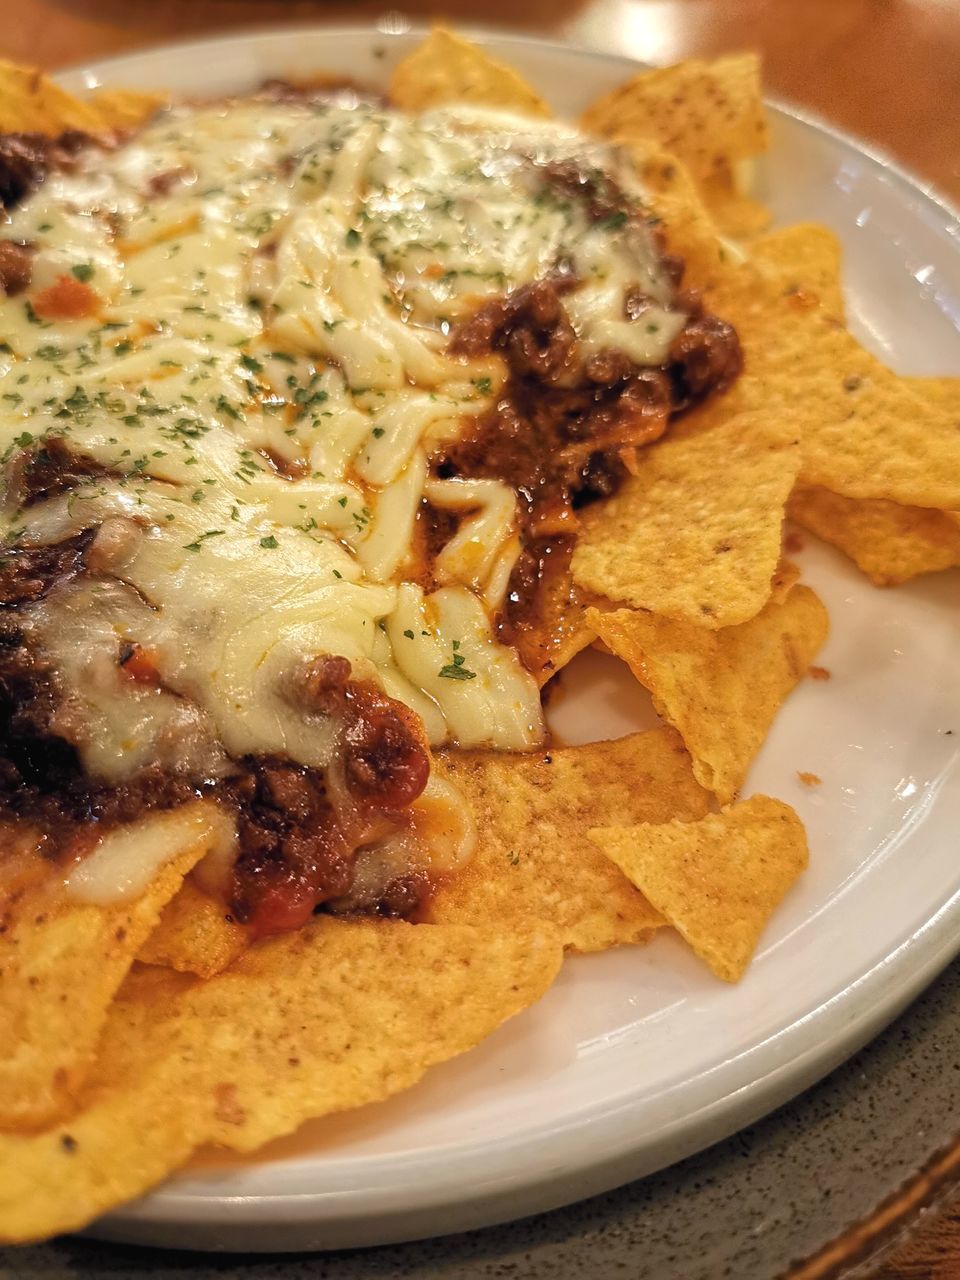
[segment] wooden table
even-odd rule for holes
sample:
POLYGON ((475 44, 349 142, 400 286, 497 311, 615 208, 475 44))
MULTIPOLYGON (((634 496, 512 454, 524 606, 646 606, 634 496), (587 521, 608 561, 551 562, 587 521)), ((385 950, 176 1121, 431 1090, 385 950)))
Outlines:
MULTIPOLYGON (((657 63, 749 46, 764 52, 769 91, 813 109, 888 152, 960 204, 960 2, 956 0, 525 0, 448 0, 442 4, 413 0, 401 12, 419 22, 440 15, 456 22, 546 34, 657 63)), ((387 6, 380 0, 332 3, 300 0, 7 0, 0 38, 0 55, 50 68, 188 36, 253 26, 330 22, 363 23, 381 18, 387 6)), ((876 1280, 955 1280, 960 1274, 960 1195, 952 1196, 941 1211, 927 1216, 908 1242, 885 1258, 876 1280)), ((866 1236, 915 1217, 935 1186, 958 1174, 960 1150, 929 1170, 930 1185, 920 1178, 865 1229, 866 1236)), ((831 1275, 850 1240, 797 1273, 810 1280, 831 1275)))

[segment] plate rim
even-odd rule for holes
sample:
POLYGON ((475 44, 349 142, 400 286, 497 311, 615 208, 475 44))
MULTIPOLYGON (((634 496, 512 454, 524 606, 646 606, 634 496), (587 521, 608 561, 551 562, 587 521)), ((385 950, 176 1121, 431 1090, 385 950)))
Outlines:
MULTIPOLYGON (((606 1108, 540 1134, 525 1133, 522 1144, 540 1151, 589 1127, 592 1159, 581 1150, 572 1161, 557 1155, 551 1175, 531 1171, 518 1179, 509 1144, 495 1144, 507 1167, 496 1177, 486 1168, 483 1195, 464 1206, 464 1191, 442 1174, 448 1156, 427 1152, 417 1157, 351 1156, 351 1162, 396 1165, 396 1185, 376 1192, 385 1201, 399 1193, 403 1203, 375 1213, 365 1191, 244 1194, 177 1190, 176 1180, 101 1219, 89 1232, 100 1238, 170 1244, 167 1233, 173 1225, 206 1224, 234 1231, 239 1227, 312 1226, 323 1248, 359 1243, 356 1227, 373 1216, 387 1228, 366 1243, 407 1240, 500 1223, 595 1195, 703 1149, 772 1110, 821 1078, 884 1028, 960 951, 960 888, 921 925, 844 990, 772 1036, 773 1062, 748 1082, 664 1126, 655 1143, 637 1150, 637 1139, 615 1142, 630 1130, 629 1114, 640 1100, 613 1100, 606 1108), (437 1181, 411 1183, 410 1174, 436 1165, 437 1181), (446 1216, 443 1230, 423 1229, 423 1220, 442 1211, 446 1216), (904 969, 904 956, 912 950, 913 960, 904 969), (609 1144, 598 1135, 609 1130, 609 1144)), ((263 37, 292 42, 304 37, 362 38, 385 42, 408 41, 427 35, 431 27, 417 23, 393 33, 374 24, 311 23, 288 26, 257 24, 200 39, 163 42, 58 69, 52 78, 68 85, 82 86, 84 74, 115 73, 125 62, 242 45, 263 37)), ((912 172, 884 150, 829 122, 816 112, 779 98, 764 96, 773 110, 855 151, 894 178, 903 195, 930 205, 943 217, 942 226, 960 253, 960 212, 933 183, 912 172)), ((515 45, 617 65, 627 74, 650 65, 625 55, 562 40, 459 24, 455 28, 482 44, 515 45)), ((215 1248, 253 1247, 247 1237, 236 1245, 221 1242, 215 1248)), ((291 1241, 289 1249, 304 1248, 302 1234, 291 1241)))

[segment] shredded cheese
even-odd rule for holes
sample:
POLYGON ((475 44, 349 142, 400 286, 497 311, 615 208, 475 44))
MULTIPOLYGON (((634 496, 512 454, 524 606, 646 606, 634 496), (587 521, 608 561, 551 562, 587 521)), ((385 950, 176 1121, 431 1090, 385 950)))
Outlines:
POLYGON ((19 510, 9 494, 2 514, 7 543, 36 546, 119 520, 126 527, 100 576, 58 586, 24 619, 67 687, 71 733, 90 776, 112 782, 175 751, 193 752, 213 777, 227 755, 272 751, 321 768, 334 750, 330 729, 291 696, 290 674, 316 654, 336 653, 422 715, 431 741, 523 749, 540 742, 544 728, 536 684, 492 628, 519 550, 514 491, 498 481, 444 481, 430 475, 430 454, 491 405, 504 376, 499 359, 467 360, 446 351, 450 324, 484 299, 540 277, 565 258, 585 280, 569 308, 586 351, 617 344, 639 361, 661 361, 678 319, 656 311, 661 329, 626 324, 623 292, 640 280, 656 301, 669 299, 654 252, 639 236, 589 219, 580 203, 545 186, 535 163, 558 159, 616 169, 622 186, 634 185, 615 152, 562 127, 464 107, 412 118, 390 111, 297 101, 243 101, 169 110, 117 151, 81 153, 75 170, 55 173, 11 215, 5 235, 35 246, 29 291, 0 301, 0 447, 7 462, 58 437, 73 454, 98 462, 105 474, 19 510), (439 556, 432 596, 410 582, 415 517, 422 498, 462 515, 459 530, 439 556), (33 304, 66 277, 93 291, 95 315, 61 320, 33 304), (116 664, 117 645, 125 639, 145 646, 162 677, 162 688, 137 687, 116 664))

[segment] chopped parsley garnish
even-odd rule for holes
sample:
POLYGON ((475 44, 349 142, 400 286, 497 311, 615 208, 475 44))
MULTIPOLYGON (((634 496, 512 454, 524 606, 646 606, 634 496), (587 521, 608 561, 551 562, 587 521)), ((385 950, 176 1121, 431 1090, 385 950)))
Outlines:
POLYGON ((260 547, 267 549, 276 549, 279 545, 278 541, 274 535, 268 535, 260 539, 260 547))
POLYGON ((227 399, 225 395, 221 394, 216 401, 216 409, 224 413, 230 418, 236 421, 240 421, 240 415, 237 410, 227 399))
POLYGON ((71 274, 79 281, 86 283, 94 276, 94 268, 92 264, 88 262, 75 264, 71 269, 71 274))
POLYGON ((240 358, 240 362, 245 368, 254 373, 260 373, 263 367, 260 361, 247 354, 243 354, 240 358))
POLYGON ((453 651, 452 662, 442 667, 439 672, 439 677, 464 681, 476 678, 476 673, 468 669, 465 665, 466 660, 463 654, 459 652, 460 646, 460 641, 453 641, 452 647, 453 651))
POLYGON ((624 226, 627 220, 627 214, 623 211, 619 211, 602 220, 600 224, 601 228, 607 230, 617 230, 624 226))
POLYGON ((492 385, 490 377, 480 377, 472 380, 474 386, 480 394, 489 394, 492 385))
POLYGON ((189 544, 185 544, 184 549, 195 551, 200 551, 202 542, 215 537, 225 535, 225 530, 219 529, 213 529, 200 534, 196 540, 189 544))
POLYGON ((378 439, 383 437, 385 433, 385 429, 376 425, 372 430, 373 436, 378 439))

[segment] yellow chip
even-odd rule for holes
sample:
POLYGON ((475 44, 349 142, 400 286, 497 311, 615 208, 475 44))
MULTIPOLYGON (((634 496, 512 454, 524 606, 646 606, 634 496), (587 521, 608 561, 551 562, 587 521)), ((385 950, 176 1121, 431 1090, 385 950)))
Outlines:
POLYGON ((654 140, 681 160, 699 182, 732 167, 736 161, 762 154, 769 142, 762 99, 760 59, 752 52, 705 61, 694 58, 676 66, 641 73, 590 106, 580 119, 581 127, 588 133, 618 140, 654 140))
POLYGON ((137 955, 139 962, 162 966, 208 978, 228 967, 248 947, 249 931, 232 920, 222 902, 217 902, 188 879, 164 909, 155 928, 147 938, 137 955))
POLYGON ((779 279, 783 292, 791 299, 809 300, 811 305, 819 304, 832 316, 842 320, 845 310, 842 282, 842 250, 839 240, 831 230, 818 224, 809 223, 789 226, 761 237, 750 246, 750 255, 764 270, 779 279))
POLYGON ((663 920, 585 837, 586 827, 610 820, 624 823, 700 817, 709 809, 709 795, 695 782, 688 755, 673 730, 660 729, 614 741, 518 756, 489 752, 452 752, 442 757, 442 766, 468 799, 477 820, 481 846, 466 869, 436 893, 428 910, 433 921, 472 923, 542 920, 556 929, 565 945, 582 953, 645 940, 663 920))
POLYGON ((38 69, 19 65, 0 59, 0 132, 34 131, 54 136, 68 130, 79 130, 95 134, 132 128, 142 123, 169 100, 165 95, 122 89, 102 89, 85 98, 79 98, 65 90, 38 69))
POLYGON ((781 704, 805 672, 827 636, 828 622, 826 610, 814 592, 805 586, 794 586, 782 603, 770 603, 750 622, 713 632, 635 610, 589 611, 588 620, 610 651, 628 663, 635 677, 651 692, 657 713, 677 729, 693 759, 694 775, 725 804, 732 800, 744 782, 749 765, 760 748, 781 704))
POLYGON ((166 903, 179 890, 183 877, 207 851, 219 833, 219 814, 200 804, 166 814, 155 815, 148 820, 171 842, 171 857, 141 895, 131 901, 102 906, 63 895, 60 876, 51 884, 49 875, 8 908, 0 941, 2 996, 0 1000, 0 1127, 30 1127, 50 1122, 62 1114, 89 1070, 107 1008, 166 903))
POLYGON ((800 436, 803 460, 800 478, 805 487, 820 486, 848 497, 886 499, 910 506, 960 511, 960 432, 955 411, 919 394, 912 380, 898 377, 865 350, 831 315, 799 298, 785 300, 779 286, 751 263, 719 270, 705 293, 709 307, 736 327, 745 351, 745 370, 726 394, 711 399, 687 415, 676 434, 691 434, 729 423, 733 415, 751 410, 774 422, 788 420, 800 436))
POLYGON ((96 110, 87 102, 73 96, 35 68, 25 67, 0 59, 0 132, 34 131, 54 135, 72 129, 94 132, 100 128, 101 122, 96 110))
POLYGON ((771 914, 809 861, 804 827, 791 807, 765 796, 755 796, 743 803, 691 823, 675 821, 662 825, 616 826, 590 830, 589 837, 657 907, 719 978, 735 983, 744 972, 771 914))
POLYGON ((795 563, 782 559, 771 581, 771 589, 768 603, 781 603, 785 600, 800 577, 800 569, 795 563))
POLYGON ((269 940, 249 950, 230 971, 203 983, 152 967, 133 972, 114 1004, 104 1031, 101 1054, 78 1112, 55 1129, 32 1136, 0 1135, 0 1240, 19 1242, 79 1228, 105 1211, 147 1190, 207 1142, 247 1152, 311 1119, 382 1099, 415 1083, 430 1066, 466 1051, 543 994, 558 972, 563 951, 548 930, 532 926, 503 930, 421 926, 385 921, 340 922, 328 918, 297 933, 269 940))
POLYGON ((723 165, 700 183, 701 197, 721 233, 734 239, 752 239, 766 230, 770 224, 771 216, 769 210, 762 204, 741 191, 729 166, 723 165))
POLYGON ((718 228, 689 172, 679 159, 651 142, 631 141, 626 146, 649 205, 657 218, 670 250, 684 258, 685 278, 688 282, 707 283, 724 269, 729 253, 718 233, 718 228))
POLYGON ((422 44, 396 67, 390 81, 389 96, 391 104, 403 110, 417 112, 452 103, 470 103, 538 117, 548 117, 551 113, 545 102, 517 72, 488 55, 485 50, 442 27, 436 27, 422 44))
POLYGON ((878 586, 896 585, 918 575, 960 566, 960 524, 947 513, 935 510, 904 506, 881 500, 854 500, 834 494, 823 488, 796 489, 788 506, 790 516, 804 527, 841 550, 878 586))
POLYGON ((960 424, 960 377, 950 376, 948 377, 916 377, 904 379, 912 390, 946 410, 951 416, 956 424, 960 424))
POLYGON ((141 92, 125 89, 101 89, 94 92, 87 101, 97 114, 101 128, 123 130, 134 128, 142 124, 170 101, 167 95, 154 92, 141 92))
POLYGON ((770 596, 771 580, 779 561, 784 507, 801 462, 796 440, 766 427, 760 417, 747 415, 704 435, 659 443, 642 452, 637 472, 608 503, 588 513, 572 561, 573 578, 583 589, 674 619, 713 629, 743 623, 756 615, 770 596))

